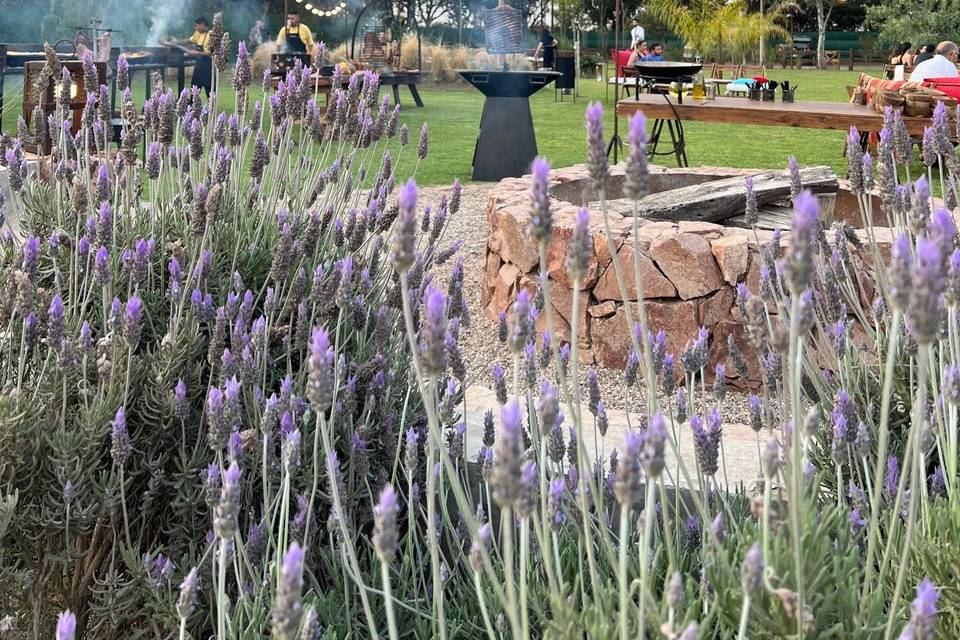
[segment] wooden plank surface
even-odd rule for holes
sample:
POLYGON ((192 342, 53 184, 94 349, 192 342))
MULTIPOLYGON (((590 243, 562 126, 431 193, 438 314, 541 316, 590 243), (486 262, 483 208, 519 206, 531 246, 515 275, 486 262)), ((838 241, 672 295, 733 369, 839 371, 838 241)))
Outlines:
MULTIPOLYGON (((728 98, 709 101, 695 101, 685 96, 682 104, 674 98, 659 94, 640 94, 638 99, 630 98, 617 102, 617 116, 628 117, 637 111, 643 111, 648 119, 658 119, 692 121, 791 127, 847 131, 853 125, 861 132, 881 131, 884 117, 871 107, 846 103, 799 101, 793 103, 753 101, 746 98, 728 98)), ((922 136, 924 128, 932 123, 930 118, 903 117, 911 136, 922 136)))

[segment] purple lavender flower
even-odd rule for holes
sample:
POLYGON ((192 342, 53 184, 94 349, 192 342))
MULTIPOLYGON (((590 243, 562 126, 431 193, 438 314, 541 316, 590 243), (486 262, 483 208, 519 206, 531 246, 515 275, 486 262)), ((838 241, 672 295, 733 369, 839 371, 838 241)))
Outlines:
POLYGON ((47 337, 49 345, 53 348, 58 348, 63 337, 63 318, 64 310, 61 296, 57 294, 52 299, 47 312, 47 337))
POLYGON ((417 188, 415 183, 411 178, 401 190, 398 197, 399 219, 394 241, 393 250, 391 254, 391 261, 397 271, 402 274, 409 270, 414 261, 416 246, 416 222, 417 188))
POLYGON ((396 493, 391 484, 386 484, 380 494, 378 503, 374 510, 374 532, 372 538, 373 545, 382 563, 389 564, 392 560, 395 554, 398 542, 398 535, 396 527, 396 519, 399 508, 396 493))
POLYGON ((915 268, 907 313, 917 343, 922 345, 931 343, 937 336, 941 320, 938 310, 945 282, 943 271, 944 260, 939 247, 935 241, 922 237, 917 239, 915 268))
POLYGON ((911 620, 899 636, 900 640, 933 640, 937 613, 937 604, 939 593, 936 587, 929 578, 925 578, 917 585, 917 595, 911 605, 911 620))
POLYGON ((428 127, 425 121, 422 125, 420 135, 417 151, 418 160, 425 160, 428 154, 428 127))
POLYGON ((139 344, 141 332, 142 303, 140 298, 136 296, 131 296, 128 300, 125 307, 124 326, 126 340, 131 351, 135 350, 139 344))
POLYGON ((911 296, 912 280, 912 271, 913 261, 910 242, 906 234, 901 233, 894 242, 891 252, 891 262, 888 275, 891 303, 894 309, 901 311, 906 311, 911 296))
POLYGON ((296 636, 302 615, 302 601, 304 558, 304 552, 295 541, 284 554, 280 571, 280 578, 272 612, 272 628, 274 637, 284 640, 293 640, 296 636))
POLYGON ((794 295, 798 295, 809 286, 811 276, 813 257, 816 250, 816 237, 819 226, 819 207, 816 200, 812 194, 806 191, 799 194, 794 201, 794 215, 792 225, 792 243, 786 261, 785 269, 788 283, 794 295))
POLYGON ((56 630, 56 640, 75 640, 77 622, 76 617, 69 609, 59 614, 56 630))
POLYGON ((892 503, 896 495, 899 481, 899 459, 892 455, 887 458, 887 470, 884 479, 884 489, 887 500, 892 503))
POLYGON ((755 594, 760 588, 762 584, 763 573, 765 568, 764 559, 759 543, 755 543, 747 553, 743 562, 741 569, 741 582, 744 592, 750 594, 755 594))
POLYGON ((745 192, 746 196, 745 203, 745 220, 748 226, 755 227, 758 221, 759 212, 752 177, 748 176, 745 180, 745 192))
POLYGON ((515 506, 522 496, 521 485, 523 458, 523 442, 521 430, 522 412, 516 399, 512 399, 501 408, 501 426, 493 448, 493 469, 490 481, 493 489, 494 498, 501 507, 515 506))
POLYGON ((603 128, 603 105, 599 102, 591 102, 586 109, 587 148, 588 156, 587 165, 594 188, 598 193, 605 190, 607 180, 609 176, 609 172, 604 135, 603 128))
POLYGON ((325 411, 331 406, 334 382, 333 377, 333 361, 334 353, 333 348, 330 344, 327 332, 321 329, 315 329, 312 334, 308 364, 309 371, 306 395, 316 411, 325 411))
POLYGON ((803 190, 803 186, 798 161, 794 155, 788 155, 788 171, 790 182, 790 194, 791 200, 795 200, 803 190))
POLYGON ((195 566, 186 575, 180 585, 180 593, 176 608, 178 616, 183 620, 188 619, 195 609, 197 594, 199 590, 199 576, 195 566))
POLYGON ((114 419, 111 423, 111 456, 114 462, 118 467, 122 467, 132 452, 132 447, 126 425, 124 408, 121 406, 117 411, 114 419))
POLYGON ((713 476, 718 469, 719 446, 722 435, 722 428, 719 413, 714 407, 709 416, 706 428, 704 426, 703 420, 697 415, 692 416, 690 420, 690 426, 693 433, 696 455, 702 471, 707 476, 713 476))
POLYGON ((628 123, 628 152, 627 156, 624 183, 624 193, 627 197, 637 200, 648 194, 650 190, 650 185, 646 149, 647 140, 646 131, 646 119, 643 113, 638 111, 630 119, 628 123))
POLYGON ((117 73, 116 78, 117 88, 122 92, 128 89, 129 85, 129 63, 124 55, 120 55, 117 61, 117 73))
POLYGON ((930 494, 935 497, 946 497, 946 483, 943 468, 939 464, 929 478, 929 486, 930 494))
POLYGON ((512 352, 517 354, 522 353, 528 341, 534 336, 535 328, 532 318, 534 311, 531 306, 530 293, 525 289, 520 289, 512 308, 509 335, 507 342, 512 352))
POLYGON ((846 139, 847 155, 849 160, 848 167, 848 179, 852 192, 858 194, 864 193, 863 160, 863 150, 861 145, 860 134, 855 126, 850 128, 849 132, 846 139))
POLYGON ((646 430, 643 434, 642 450, 640 456, 640 462, 647 477, 652 480, 659 477, 665 465, 665 445, 667 437, 664 416, 658 412, 652 417, 646 430))
POLYGON ((214 530, 218 538, 224 542, 232 539, 238 525, 237 518, 239 512, 242 489, 241 482, 241 471, 235 460, 222 475, 222 484, 220 501, 215 510, 214 517, 214 530))
POLYGON ((431 286, 426 291, 424 295, 424 312, 418 348, 422 369, 428 375, 440 374, 447 370, 448 358, 444 340, 447 329, 446 306, 446 298, 440 290, 431 286))
POLYGON ((768 441, 766 446, 761 455, 763 471, 767 481, 771 481, 775 479, 779 470, 781 465, 780 452, 780 446, 775 436, 771 436, 768 441))
POLYGON ((532 175, 530 192, 531 208, 531 236, 539 243, 547 242, 552 234, 552 217, 549 190, 549 182, 550 162, 540 157, 536 157, 531 166, 532 175))

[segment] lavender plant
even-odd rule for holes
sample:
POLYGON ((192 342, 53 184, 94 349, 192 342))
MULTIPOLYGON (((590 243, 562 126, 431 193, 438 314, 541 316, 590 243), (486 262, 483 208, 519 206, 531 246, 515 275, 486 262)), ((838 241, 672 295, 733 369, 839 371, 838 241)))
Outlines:
MULTIPOLYGON (((378 76, 355 73, 322 113, 312 94, 309 69, 297 68, 250 107, 248 61, 242 48, 233 83, 237 108, 226 115, 195 93, 156 92, 140 120, 128 94, 124 135, 118 155, 107 152, 101 92, 75 138, 62 126, 63 106, 52 121, 53 153, 41 171, 27 172, 21 139, 3 142, 14 197, 3 206, 22 232, 6 231, 0 246, 0 325, 0 492, 0 598, 39 634, 55 626, 57 637, 569 637, 764 638, 785 637, 927 638, 960 632, 946 554, 957 531, 958 271, 956 224, 929 192, 935 176, 955 190, 953 147, 931 143, 928 175, 910 182, 896 117, 890 114, 876 158, 851 152, 851 179, 863 216, 863 234, 837 224, 829 236, 817 202, 793 176, 795 219, 788 235, 755 233, 763 265, 760 291, 739 288, 738 303, 766 383, 750 403, 763 496, 732 490, 723 479, 724 398, 723 367, 743 371, 746 355, 731 350, 730 362, 709 363, 711 335, 703 328, 678 355, 649 327, 641 305, 626 307, 632 345, 623 391, 630 424, 622 449, 606 452, 607 408, 593 371, 582 390, 578 344, 558 340, 550 287, 521 292, 497 329, 513 360, 491 371, 500 411, 484 417, 483 434, 467 433, 463 388, 468 362, 459 349, 459 331, 469 320, 462 297, 464 265, 458 261, 447 284, 432 269, 458 252, 443 243, 445 223, 459 209, 459 185, 433 206, 424 204, 412 179, 400 186, 386 140, 410 134, 378 97, 378 76), (874 221, 882 213, 896 238, 888 250, 874 221), (695 460, 677 455, 684 436, 695 442, 695 460), (464 454, 468 438, 481 442, 475 465, 464 454), (874 180, 884 205, 876 212, 870 194, 874 180)), ((543 284, 548 281, 546 250, 554 231, 547 161, 532 166, 530 204, 543 284)), ((602 106, 587 108, 588 166, 610 236, 602 106)), ((640 114, 630 121, 625 190, 636 203, 648 193, 645 121, 640 114)), ((574 282, 571 336, 575 337, 590 241, 587 212, 577 216, 567 268, 574 282)), ((634 264, 611 263, 625 300, 627 268, 642 292, 639 245, 634 264)), ((754 224, 759 216, 748 180, 746 214, 754 224)), ((427 128, 422 129, 415 162, 428 155, 427 128)), ((941 140, 944 119, 926 137, 941 140)))

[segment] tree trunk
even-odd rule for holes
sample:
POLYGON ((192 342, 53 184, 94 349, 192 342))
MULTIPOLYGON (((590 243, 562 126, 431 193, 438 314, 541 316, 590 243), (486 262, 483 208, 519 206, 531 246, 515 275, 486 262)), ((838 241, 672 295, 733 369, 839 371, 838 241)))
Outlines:
MULTIPOLYGON (((761 34, 759 42, 759 64, 761 67, 765 66, 766 52, 765 37, 761 34)), ((759 10, 761 19, 764 17, 764 0, 760 0, 759 10)))
POLYGON ((829 14, 825 9, 824 5, 827 0, 817 0, 817 17, 818 29, 817 52, 817 69, 825 69, 825 37, 826 25, 829 14))

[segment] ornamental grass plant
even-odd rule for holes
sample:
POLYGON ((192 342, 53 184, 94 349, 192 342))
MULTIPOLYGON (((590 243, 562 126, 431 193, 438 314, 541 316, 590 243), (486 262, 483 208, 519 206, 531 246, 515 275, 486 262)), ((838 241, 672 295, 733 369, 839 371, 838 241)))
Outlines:
MULTIPOLYGON (((124 89, 125 122, 119 153, 108 152, 104 91, 91 93, 78 135, 68 132, 69 77, 49 61, 62 100, 55 115, 1 141, 13 193, 3 211, 18 227, 0 242, 0 376, 0 607, 18 633, 72 638, 583 638, 949 638, 960 633, 955 575, 958 532, 957 420, 960 403, 960 254, 954 220, 926 188, 936 174, 950 202, 959 175, 943 112, 937 114, 924 157, 930 176, 907 174, 912 150, 898 115, 890 113, 875 158, 858 153, 859 135, 851 131, 850 178, 864 220, 862 235, 842 224, 826 227, 817 201, 795 180, 793 228, 758 245, 764 262, 758 292, 740 287, 737 304, 764 373, 764 386, 750 401, 762 488, 758 495, 729 491, 723 480, 724 368, 744 370, 747 356, 732 349, 728 362, 708 364, 711 335, 703 329, 676 355, 637 308, 625 382, 632 425, 620 450, 587 447, 608 424, 599 387, 580 383, 578 346, 555 340, 549 291, 521 292, 497 332, 514 356, 491 372, 501 410, 484 417, 483 433, 467 433, 464 388, 469 357, 458 349, 459 329, 471 321, 462 295, 464 259, 443 232, 459 208, 459 184, 433 202, 423 202, 414 182, 397 176, 385 142, 398 135, 404 155, 430 152, 426 127, 416 146, 378 93, 376 74, 354 74, 321 118, 307 69, 295 68, 274 92, 249 88, 248 56, 241 43, 234 81, 238 97, 233 113, 216 113, 197 93, 175 96, 161 85, 140 112, 124 89), (53 155, 29 170, 22 147, 48 131, 53 155), (681 438, 694 439, 696 459, 669 462, 681 438), (434 275, 437 264, 455 262, 447 282, 434 275), (467 441, 482 442, 477 459, 467 457, 467 441), (874 211, 868 192, 879 190, 884 206, 874 211), (540 313, 549 331, 537 334, 540 313)), ((530 204, 542 270, 553 229, 546 160, 532 164, 530 204)), ((593 189, 606 214, 607 165, 600 104, 587 107, 587 155, 593 189)), ((625 193, 636 201, 649 192, 644 118, 630 120, 625 193)), ((590 241, 586 212, 577 221, 568 262, 576 309, 590 241)), ((612 262, 623 293, 625 273, 641 266, 612 262)), ((756 204, 747 181, 747 215, 756 223, 756 204)))

